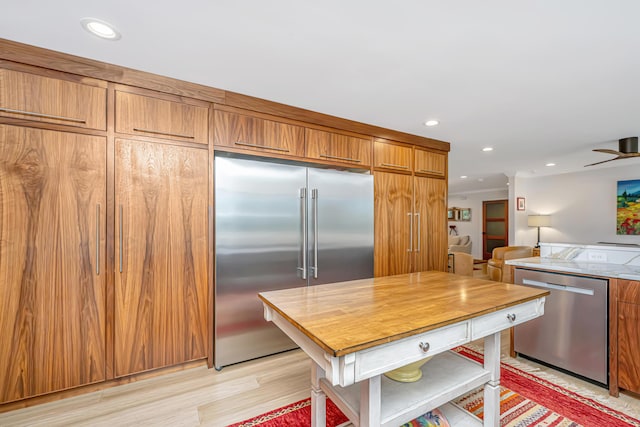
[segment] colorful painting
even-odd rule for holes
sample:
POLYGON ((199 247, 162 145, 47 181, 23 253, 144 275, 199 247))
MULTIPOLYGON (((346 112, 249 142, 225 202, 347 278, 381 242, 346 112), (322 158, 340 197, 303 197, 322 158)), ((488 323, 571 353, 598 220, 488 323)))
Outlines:
POLYGON ((640 235, 640 180, 629 180, 625 181, 618 181, 617 192, 617 235, 640 235))

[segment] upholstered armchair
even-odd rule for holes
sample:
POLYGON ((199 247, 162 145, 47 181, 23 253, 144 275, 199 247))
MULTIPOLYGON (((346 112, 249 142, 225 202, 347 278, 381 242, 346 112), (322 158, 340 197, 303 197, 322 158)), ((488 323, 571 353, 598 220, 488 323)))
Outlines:
POLYGON ((461 252, 451 252, 453 259, 452 261, 453 263, 452 267, 453 273, 458 274, 469 276, 473 276, 473 268, 474 260, 472 255, 467 253, 461 252))
POLYGON ((466 235, 464 236, 449 236, 448 241, 448 253, 457 252, 463 252, 471 255, 471 248, 472 244, 471 241, 470 236, 466 235))
POLYGON ((531 257, 532 255, 533 248, 528 246, 507 246, 505 247, 498 247, 492 250, 492 258, 488 260, 487 267, 487 273, 490 280, 491 280, 509 283, 513 283, 512 268, 504 263, 505 260, 531 257))

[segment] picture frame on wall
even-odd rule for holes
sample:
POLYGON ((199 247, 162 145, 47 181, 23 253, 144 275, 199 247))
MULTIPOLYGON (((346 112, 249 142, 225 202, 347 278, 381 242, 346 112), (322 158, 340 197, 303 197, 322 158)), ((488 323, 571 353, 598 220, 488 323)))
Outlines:
POLYGON ((525 198, 523 197, 517 197, 517 204, 516 209, 519 211, 524 211, 525 209, 525 198))
POLYGON ((470 221, 471 219, 471 209, 469 208, 464 208, 460 210, 460 220, 465 221, 470 221))

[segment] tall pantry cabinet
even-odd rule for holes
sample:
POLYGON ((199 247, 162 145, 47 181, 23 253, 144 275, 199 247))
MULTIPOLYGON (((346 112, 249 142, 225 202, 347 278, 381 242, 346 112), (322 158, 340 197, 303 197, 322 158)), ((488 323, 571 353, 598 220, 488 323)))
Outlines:
POLYGON ((0 349, 0 402, 7 402, 105 380, 106 202, 106 149, 105 126, 106 84, 86 79, 81 82, 47 77, 1 68, 0 73, 0 117, 18 119, 15 124, 0 124, 0 349), (25 120, 53 125, 63 124, 97 131, 93 135, 77 133, 79 129, 57 126, 57 130, 29 127, 25 120))
POLYGON ((375 236, 374 259, 374 273, 376 277, 431 270, 446 271, 447 211, 446 155, 424 150, 419 148, 377 139, 374 143, 374 200, 375 211, 374 220, 375 236))

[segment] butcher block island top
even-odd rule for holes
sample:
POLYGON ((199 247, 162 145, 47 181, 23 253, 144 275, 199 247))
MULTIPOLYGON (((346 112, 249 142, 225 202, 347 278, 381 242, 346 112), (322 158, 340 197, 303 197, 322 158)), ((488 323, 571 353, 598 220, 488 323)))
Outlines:
POLYGON ((423 272, 259 293, 259 297, 266 305, 278 313, 331 356, 341 356, 453 324, 549 295, 548 291, 522 286, 433 271, 423 272))

